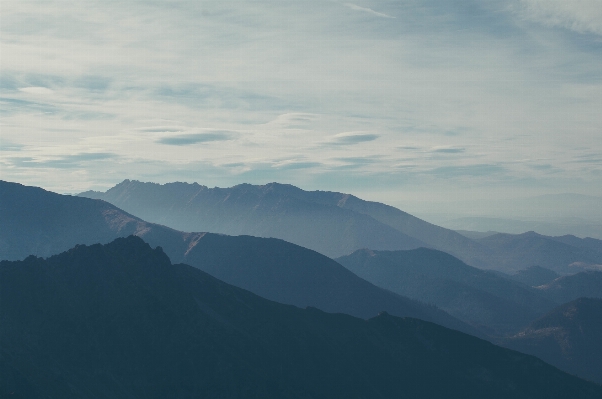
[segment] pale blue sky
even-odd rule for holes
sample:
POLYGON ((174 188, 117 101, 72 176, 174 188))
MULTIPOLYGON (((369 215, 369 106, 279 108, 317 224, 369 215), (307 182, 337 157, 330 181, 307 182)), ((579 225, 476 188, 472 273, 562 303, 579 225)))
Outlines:
POLYGON ((259 184, 276 181, 311 189, 343 191, 405 208, 434 206, 438 212, 442 202, 458 203, 467 198, 515 197, 568 192, 602 196, 602 1, 449 1, 242 1, 172 2, 114 1, 84 2, 3 0, 0 4, 0 178, 63 192, 106 189, 126 178, 157 182, 184 181, 223 187, 245 182, 259 184))

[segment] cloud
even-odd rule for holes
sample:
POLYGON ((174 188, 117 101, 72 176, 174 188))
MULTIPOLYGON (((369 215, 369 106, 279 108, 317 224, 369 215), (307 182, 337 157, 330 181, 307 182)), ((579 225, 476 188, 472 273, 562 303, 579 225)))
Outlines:
POLYGON ((14 143, 5 141, 0 141, 0 151, 21 151, 24 147, 24 145, 14 143))
POLYGON ((369 8, 361 7, 354 4, 349 3, 345 3, 344 5, 354 10, 369 13, 376 16, 384 18, 395 18, 395 17, 382 13, 373 10, 369 8))
POLYGON ((335 135, 332 140, 327 144, 334 145, 352 145, 367 142, 373 141, 379 138, 379 135, 375 134, 366 133, 358 132, 347 132, 341 133, 335 135))
POLYGON ((521 0, 519 11, 524 17, 541 23, 548 26, 565 28, 580 33, 593 33, 598 35, 602 35, 602 5, 599 0, 521 0))
POLYGON ((294 161, 283 161, 285 162, 280 162, 273 165, 273 167, 283 170, 305 169, 318 167, 323 165, 321 164, 323 163, 315 162, 300 161, 302 162, 294 161))
POLYGON ((13 157, 8 159, 12 165, 21 167, 40 168, 47 168, 66 169, 79 168, 85 163, 97 161, 111 160, 119 158, 118 154, 105 152, 85 152, 61 157, 54 159, 39 160, 32 157, 13 157))
POLYGON ((477 177, 488 176, 504 172, 506 169, 498 165, 488 164, 475 164, 477 165, 455 166, 438 167, 427 172, 428 173, 443 178, 450 178, 466 176, 477 177))
POLYGON ((208 142, 233 140, 235 136, 233 132, 227 131, 211 131, 213 132, 190 134, 186 134, 169 136, 158 139, 157 143, 169 145, 184 146, 208 142))
POLYGON ((440 146, 438 147, 433 147, 432 152, 435 153, 456 154, 465 152, 465 148, 461 147, 445 146, 440 146))
POLYGON ((54 93, 54 91, 53 90, 46 87, 25 87, 23 88, 19 88, 18 90, 25 93, 39 95, 45 95, 54 93))

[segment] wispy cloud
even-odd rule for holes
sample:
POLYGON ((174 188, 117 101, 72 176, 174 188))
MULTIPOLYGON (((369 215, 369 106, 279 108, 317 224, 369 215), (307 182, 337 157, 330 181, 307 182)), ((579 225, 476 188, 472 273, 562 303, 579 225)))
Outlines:
POLYGON ((300 2, 138 2, 114 3, 92 0, 65 7, 61 0, 5 1, 0 16, 2 47, 0 86, 1 141, 3 178, 79 191, 123 180, 123 176, 161 181, 203 179, 202 184, 262 183, 277 180, 326 189, 328 184, 377 199, 379 190, 418 196, 461 193, 484 182, 507 185, 502 195, 519 195, 519 190, 575 190, 602 195, 600 126, 602 118, 598 109, 602 99, 602 45, 599 39, 601 8, 598 1, 523 0, 476 2, 311 2, 311 6, 300 2), (508 185, 527 174, 530 185, 508 185), (113 154, 113 158, 94 155, 77 154, 113 154))
POLYGON ((593 33, 598 35, 602 35, 602 5, 599 0, 573 0, 569 1, 561 0, 521 0, 519 11, 525 18, 531 19, 549 26, 559 27, 571 30, 580 33, 593 33))
POLYGON ((360 132, 346 132, 334 135, 331 140, 326 144, 333 145, 352 145, 367 142, 373 141, 379 138, 379 135, 370 133, 360 132))
POLYGON ((375 11, 369 8, 363 7, 350 3, 345 3, 344 5, 354 10, 369 13, 376 16, 384 18, 396 18, 387 14, 375 11))
POLYGON ((82 153, 63 156, 47 159, 38 159, 31 157, 12 157, 8 159, 9 163, 15 166, 23 167, 40 168, 71 169, 80 167, 89 162, 112 160, 118 158, 118 154, 112 153, 91 152, 89 153, 82 153))
POLYGON ((22 87, 24 88, 19 88, 19 91, 30 94, 41 95, 45 95, 54 93, 53 92, 53 90, 46 87, 22 87))
POLYGON ((167 136, 157 140, 158 143, 163 144, 179 146, 184 146, 202 143, 218 141, 224 141, 233 140, 235 136, 234 132, 224 131, 210 131, 212 132, 186 134, 167 136))

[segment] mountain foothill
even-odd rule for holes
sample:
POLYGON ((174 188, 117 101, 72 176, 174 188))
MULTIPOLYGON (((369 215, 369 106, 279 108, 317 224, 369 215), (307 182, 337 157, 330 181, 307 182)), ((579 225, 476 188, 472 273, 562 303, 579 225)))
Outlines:
MULTIPOLYGON (((40 397, 47 390, 57 397, 153 397, 148 389, 172 397, 440 397, 443 393, 432 386, 448 385, 460 397, 469 397, 479 390, 488 397, 561 397, 569 386, 580 397, 600 397, 599 388, 562 372, 602 384, 602 366, 588 358, 602 353, 591 338, 563 332, 543 337, 541 331, 576 331, 552 316, 569 304, 588 304, 587 311, 573 313, 585 317, 602 308, 600 301, 581 297, 602 298, 602 241, 571 236, 551 237, 533 233, 476 235, 472 238, 429 223, 390 206, 340 193, 302 190, 293 186, 274 183, 262 186, 245 184, 229 188, 208 188, 197 184, 173 183, 162 185, 126 180, 104 193, 90 191, 73 197, 15 183, 0 182, 0 252, 3 299, 2 324, 0 362, 1 384, 22 393, 22 397, 40 397), (564 372, 558 371, 535 358, 509 351, 501 346, 539 357, 564 372), (121 354, 111 343, 116 339, 124 349, 139 338, 143 339, 121 354), (561 343, 580 348, 571 352, 561 348, 561 343), (146 355, 148 348, 157 346, 164 350, 146 355), (542 327, 544 318, 560 325, 542 327), (520 377, 509 369, 518 367, 525 372, 520 377), (127 304, 121 313, 118 303, 127 304)), ((588 335, 595 337, 596 327, 588 325, 588 335)))

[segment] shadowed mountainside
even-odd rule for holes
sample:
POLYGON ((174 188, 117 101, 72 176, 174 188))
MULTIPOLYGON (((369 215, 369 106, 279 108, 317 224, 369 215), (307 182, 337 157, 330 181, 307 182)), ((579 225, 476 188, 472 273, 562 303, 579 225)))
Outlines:
POLYGON ((532 354, 568 372, 602 384, 602 325, 602 299, 581 298, 560 306, 534 322, 527 328, 515 336, 502 342, 504 346, 526 353, 532 354))
POLYGON ((367 321, 340 314, 329 314, 313 309, 301 309, 272 302, 222 282, 195 268, 180 264, 172 265, 161 249, 152 249, 138 237, 120 238, 107 245, 80 246, 46 260, 32 256, 22 261, 0 263, 0 299, 3 305, 0 315, 0 393, 1 397, 32 398, 60 397, 65 398, 100 397, 123 398, 241 398, 390 398, 477 397, 500 398, 596 398, 602 396, 602 388, 564 373, 533 357, 498 347, 485 341, 420 320, 396 318, 385 313, 367 321))
POLYGON ((373 317, 382 310, 397 316, 409 316, 419 318, 480 336, 480 332, 435 307, 416 302, 379 288, 363 280, 329 258, 315 252, 281 240, 250 237, 235 237, 204 233, 183 233, 163 226, 145 222, 104 201, 61 195, 36 188, 13 183, 0 182, 0 240, 3 244, 0 259, 22 259, 31 254, 45 257, 59 253, 77 244, 107 243, 118 237, 137 235, 154 246, 161 246, 173 262, 185 262, 269 299, 302 307, 313 306, 326 311, 345 313, 364 318, 373 317))
POLYGON ((547 284, 536 287, 546 297, 559 303, 569 302, 581 297, 602 298, 602 272, 598 271, 586 271, 572 275, 560 277, 547 284))
POLYGON ((435 304, 455 316, 474 325, 487 327, 500 334, 517 331, 534 319, 555 307, 557 303, 544 299, 537 290, 533 289, 499 276, 493 272, 481 270, 467 265, 455 257, 440 251, 423 248, 414 250, 402 251, 383 251, 359 250, 350 255, 335 259, 354 273, 378 286, 408 297, 435 304))
MULTIPOLYGON (((558 273, 548 269, 535 265, 519 271, 509 277, 513 280, 524 284, 532 287, 536 287, 545 284, 549 283, 559 277, 558 273)), ((560 302, 566 302, 565 300, 560 302)))

